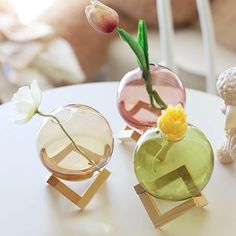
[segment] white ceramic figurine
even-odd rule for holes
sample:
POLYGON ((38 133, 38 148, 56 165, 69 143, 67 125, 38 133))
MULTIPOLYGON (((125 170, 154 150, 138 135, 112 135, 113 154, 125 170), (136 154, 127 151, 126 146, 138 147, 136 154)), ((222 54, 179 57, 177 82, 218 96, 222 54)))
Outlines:
POLYGON ((219 96, 223 99, 225 103, 225 108, 221 111, 226 115, 225 128, 226 136, 226 140, 223 146, 221 146, 217 153, 217 155, 221 163, 228 164, 226 163, 231 163, 236 160, 236 67, 232 67, 220 74, 220 75, 217 81, 217 89, 219 96))

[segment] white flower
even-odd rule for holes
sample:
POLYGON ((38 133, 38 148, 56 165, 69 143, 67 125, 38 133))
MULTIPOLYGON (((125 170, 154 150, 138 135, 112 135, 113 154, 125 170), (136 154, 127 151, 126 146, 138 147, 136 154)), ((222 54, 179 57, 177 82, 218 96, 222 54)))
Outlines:
POLYGON ((19 88, 17 92, 13 95, 12 101, 14 105, 13 114, 12 112, 12 117, 15 122, 15 123, 22 124, 26 123, 31 120, 31 119, 36 113, 41 102, 42 97, 42 93, 40 89, 36 80, 34 80, 30 86, 26 86, 19 88))

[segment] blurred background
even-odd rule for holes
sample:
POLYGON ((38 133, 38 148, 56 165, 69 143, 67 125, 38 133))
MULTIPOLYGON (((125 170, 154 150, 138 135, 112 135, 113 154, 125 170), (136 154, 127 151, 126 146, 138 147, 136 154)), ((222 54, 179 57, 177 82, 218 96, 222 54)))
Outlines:
MULTIPOLYGON (((0 0, 0 101, 4 102, 9 100, 18 87, 30 83, 34 78, 38 80, 42 89, 47 89, 60 86, 87 82, 120 80, 125 73, 137 66, 136 58, 126 44, 120 40, 116 34, 102 35, 94 31, 89 25, 84 13, 85 6, 89 4, 89 0, 0 0)), ((236 57, 236 21, 235 0, 206 0, 202 1, 190 0, 171 0, 171 18, 174 28, 174 36, 171 41, 174 54, 175 69, 184 83, 186 87, 207 91, 206 80, 212 77, 213 84, 219 73, 228 68, 235 65, 236 57), (212 63, 206 62, 206 53, 207 49, 202 32, 201 18, 207 17, 208 12, 212 20, 210 23, 205 21, 205 32, 209 31, 212 38, 209 42, 215 43, 214 47, 208 44, 208 48, 214 48, 214 52, 209 54, 214 65, 214 71, 209 75, 209 67, 212 63), (196 2, 205 2, 209 4, 209 12, 196 2)), ((119 1, 103 0, 102 2, 116 10, 120 17, 120 26, 135 34, 138 19, 143 18, 148 24, 150 61, 154 63, 163 62, 163 44, 161 44, 160 39, 157 9, 164 6, 157 5, 162 1, 148 0, 144 1, 134 0, 119 1)))

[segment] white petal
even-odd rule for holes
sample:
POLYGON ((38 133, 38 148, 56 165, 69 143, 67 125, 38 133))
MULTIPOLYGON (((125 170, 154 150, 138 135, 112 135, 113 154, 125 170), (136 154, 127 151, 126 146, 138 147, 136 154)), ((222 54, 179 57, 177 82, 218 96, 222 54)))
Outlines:
POLYGON ((42 94, 36 81, 33 81, 30 88, 26 86, 19 88, 17 92, 13 95, 12 101, 14 105, 14 108, 12 113, 12 117, 15 122, 19 124, 23 124, 29 121, 34 116, 37 109, 41 101, 42 94))
POLYGON ((236 106, 227 106, 226 111, 226 117, 225 130, 226 130, 236 127, 236 106))
POLYGON ((34 101, 35 106, 38 107, 39 107, 39 106, 41 102, 42 97, 42 93, 36 80, 34 80, 31 85, 30 89, 31 95, 34 101))
POLYGON ((36 114, 34 113, 29 113, 26 115, 21 114, 16 112, 12 112, 11 117, 11 118, 14 122, 18 124, 22 124, 26 123, 32 119, 32 117, 36 114))
POLYGON ((18 102, 14 104, 14 108, 12 112, 12 119, 17 123, 18 120, 25 120, 26 122, 30 120, 35 114, 36 109, 38 108, 33 105, 25 102, 18 102))
POLYGON ((31 120, 32 117, 13 117, 14 122, 17 124, 24 124, 31 120))
POLYGON ((15 112, 16 112, 23 115, 27 115, 32 113, 36 111, 35 110, 38 108, 33 104, 32 104, 24 102, 19 102, 14 104, 14 108, 15 112))
POLYGON ((13 112, 11 114, 11 121, 12 119, 15 123, 19 124, 23 124, 26 123, 28 118, 27 117, 17 113, 13 112))
POLYGON ((13 95, 12 102, 14 103, 21 102, 25 102, 33 104, 34 102, 33 98, 32 98, 30 90, 28 86, 24 86, 24 87, 19 88, 17 92, 13 95))

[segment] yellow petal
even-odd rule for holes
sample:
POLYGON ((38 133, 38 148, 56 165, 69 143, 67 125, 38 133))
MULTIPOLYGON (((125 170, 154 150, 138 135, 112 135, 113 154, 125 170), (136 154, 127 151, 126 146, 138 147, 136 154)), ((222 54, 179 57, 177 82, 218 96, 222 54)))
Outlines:
POLYGON ((166 136, 168 138, 172 140, 174 139, 178 139, 184 136, 185 133, 187 129, 187 125, 186 116, 184 112, 184 110, 181 104, 179 104, 174 107, 169 105, 165 112, 160 116, 157 123, 159 128, 166 136))

